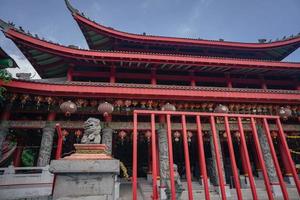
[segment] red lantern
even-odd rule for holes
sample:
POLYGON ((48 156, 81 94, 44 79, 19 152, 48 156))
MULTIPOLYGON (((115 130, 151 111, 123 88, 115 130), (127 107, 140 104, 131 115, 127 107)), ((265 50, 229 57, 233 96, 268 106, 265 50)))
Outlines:
POLYGON ((76 104, 69 100, 70 101, 65 102, 60 105, 60 109, 64 112, 66 116, 69 116, 77 111, 77 107, 76 104))
POLYGON ((106 117, 107 116, 113 112, 114 110, 114 109, 113 105, 107 102, 103 102, 105 103, 101 103, 98 107, 98 111, 106 117))
POLYGON ((124 139, 127 135, 127 133, 125 131, 121 130, 118 134, 118 135, 122 142, 124 139))
POLYGON ((161 110, 164 111, 176 111, 176 107, 173 105, 169 103, 166 103, 166 104, 162 106, 161 110))
POLYGON ((174 139, 177 143, 179 140, 181 139, 179 139, 181 135, 179 131, 175 131, 173 134, 173 135, 175 139, 174 139))

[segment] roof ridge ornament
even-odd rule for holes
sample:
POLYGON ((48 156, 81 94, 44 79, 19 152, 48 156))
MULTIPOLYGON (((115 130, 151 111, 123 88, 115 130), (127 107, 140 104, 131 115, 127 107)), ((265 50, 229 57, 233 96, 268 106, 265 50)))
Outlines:
POLYGON ((6 31, 10 28, 14 28, 13 24, 12 26, 13 23, 8 23, 1 19, 0 20, 0 28, 4 31, 6 31))
POLYGON ((65 0, 65 3, 67 7, 72 14, 76 14, 74 13, 79 14, 79 10, 77 9, 72 6, 69 0, 65 0))

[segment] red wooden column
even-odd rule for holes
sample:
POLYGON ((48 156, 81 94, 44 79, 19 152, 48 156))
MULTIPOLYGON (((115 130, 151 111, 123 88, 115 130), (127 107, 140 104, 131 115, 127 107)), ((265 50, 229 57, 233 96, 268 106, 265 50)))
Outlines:
POLYGON ((18 137, 17 140, 17 147, 14 153, 13 163, 14 167, 20 167, 21 165, 21 158, 24 147, 24 138, 22 138, 18 137))
POLYGON ((248 172, 246 159, 244 155, 244 150, 245 152, 243 145, 240 144, 239 148, 240 154, 240 158, 242 163, 243 173, 244 171, 244 176, 248 177, 249 176, 249 172, 248 172))
POLYGON ((283 142, 278 141, 278 148, 280 155, 282 163, 284 168, 285 176, 292 176, 292 169, 289 164, 288 157, 285 153, 283 144, 281 143, 283 142))
POLYGON ((111 66, 110 75, 110 83, 115 83, 116 81, 116 70, 114 65, 111 66))
POLYGON ((232 80, 229 73, 226 73, 225 76, 227 84, 228 89, 229 88, 230 88, 234 87, 232 85, 232 80))
MULTIPOLYGON (((259 177, 261 172, 262 172, 262 168, 258 158, 258 153, 256 148, 253 149, 254 157, 254 161, 256 168, 256 169, 259 174, 259 177)), ((254 138, 253 139, 254 141, 254 138)))
POLYGON ((195 78, 194 71, 190 71, 189 74, 190 80, 191 82, 190 83, 192 87, 195 87, 196 86, 196 82, 195 78))
POLYGON ((151 83, 152 85, 156 85, 157 83, 156 69, 154 68, 152 68, 151 71, 151 83))
POLYGON ((73 79, 74 66, 72 65, 70 65, 67 72, 67 81, 72 81, 73 79))

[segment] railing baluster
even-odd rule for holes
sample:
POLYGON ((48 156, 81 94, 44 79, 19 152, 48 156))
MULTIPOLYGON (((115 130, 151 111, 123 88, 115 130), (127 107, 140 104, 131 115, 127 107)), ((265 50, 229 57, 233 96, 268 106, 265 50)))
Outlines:
POLYGON ((188 143, 187 138, 186 121, 185 115, 182 115, 182 126, 183 136, 184 154, 185 159, 186 175, 188 188, 188 192, 189 200, 193 200, 193 194, 191 178, 190 164, 189 155, 188 143))
POLYGON ((241 145, 243 146, 243 152, 242 152, 245 157, 247 168, 249 175, 250 186, 251 188, 253 199, 256 200, 258 199, 256 189, 253 175, 252 170, 250 163, 250 159, 249 158, 247 146, 245 138, 245 136, 241 119, 241 117, 238 117, 238 123, 240 134, 241 145))
POLYGON ((284 199, 287 200, 289 199, 285 183, 284 182, 280 167, 275 150, 270 133, 269 126, 266 118, 263 118, 263 123, 267 139, 268 143, 269 143, 270 151, 272 156, 276 171, 282 191, 284 199))
POLYGON ((290 167, 291 167, 294 180, 294 181, 296 185, 299 196, 300 196, 300 181, 296 170, 295 165, 290 153, 288 146, 283 129, 279 118, 276 119, 276 124, 278 128, 279 132, 279 137, 283 147, 284 147, 284 151, 288 159, 290 167))
POLYGON ((255 121, 253 117, 250 118, 251 122, 252 133, 256 150, 259 162, 262 169, 263 177, 264 177, 264 181, 268 196, 270 200, 272 200, 274 199, 273 196, 270 181, 265 164, 265 163, 262 151, 261 149, 259 140, 257 130, 255 125, 255 121))
POLYGON ((210 195, 209 191, 208 180, 206 166, 205 156, 203 140, 202 128, 199 114, 197 117, 196 115, 197 131, 198 146, 199 158, 199 167, 201 167, 201 172, 203 180, 204 187, 205 193, 205 198, 206 200, 210 200, 210 195))
POLYGON ((155 126, 155 115, 153 114, 151 114, 151 142, 152 160, 152 180, 153 190, 153 194, 152 198, 155 200, 159 199, 158 198, 157 183, 157 165, 156 160, 157 162, 156 151, 156 143, 155 126))
POLYGON ((238 171, 237 167, 236 162, 234 151, 231 134, 229 124, 227 115, 226 117, 225 115, 224 120, 225 128, 227 136, 227 140, 230 157, 231 164, 232 168, 232 170, 234 177, 234 181, 236 189, 238 199, 241 200, 243 199, 241 189, 239 177, 238 171))
POLYGON ((172 200, 176 200, 176 191, 174 179, 174 171, 173 154, 172 142, 171 127, 171 119, 170 114, 167 114, 167 132, 168 146, 169 164, 170 171, 169 176, 170 176, 171 192, 171 198, 172 200))
POLYGON ((226 196, 225 186, 222 169, 221 163, 220 159, 221 159, 219 147, 219 143, 217 137, 215 122, 214 116, 210 116, 210 122, 212 131, 212 135, 215 152, 216 157, 216 161, 218 174, 219 184, 222 196, 222 200, 226 200, 227 199, 226 196))
POLYGON ((133 115, 133 162, 132 179, 132 196, 133 200, 137 200, 137 115, 135 112, 133 115))

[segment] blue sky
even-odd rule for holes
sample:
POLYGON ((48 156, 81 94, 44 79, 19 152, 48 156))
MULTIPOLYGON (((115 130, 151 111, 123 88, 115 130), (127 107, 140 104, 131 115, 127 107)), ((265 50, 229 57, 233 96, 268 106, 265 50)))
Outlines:
MULTIPOLYGON (((257 42, 258 38, 274 39, 300 33, 300 0, 128 0, 124 1, 116 0, 70 0, 73 6, 85 13, 85 15, 99 23, 124 31, 135 33, 141 33, 145 32, 148 34, 170 36, 194 38, 212 39, 216 40, 222 38, 228 41, 257 42)), ((67 9, 63 0, 0 0, 0 18, 6 21, 12 21, 18 26, 22 26, 24 30, 28 30, 32 33, 36 33, 41 37, 66 45, 74 44, 83 48, 88 48, 85 40, 78 26, 67 9)), ((20 71, 32 71, 32 67, 10 40, 0 33, 0 46, 16 59, 21 67, 20 71)), ((284 60, 296 62, 300 62, 300 48, 284 60)))

